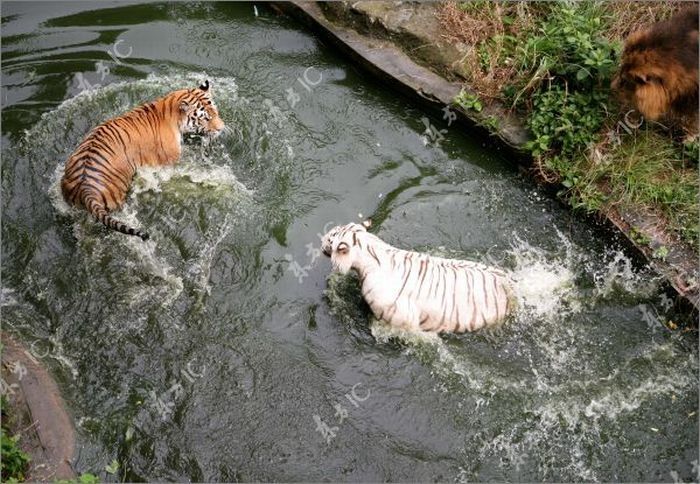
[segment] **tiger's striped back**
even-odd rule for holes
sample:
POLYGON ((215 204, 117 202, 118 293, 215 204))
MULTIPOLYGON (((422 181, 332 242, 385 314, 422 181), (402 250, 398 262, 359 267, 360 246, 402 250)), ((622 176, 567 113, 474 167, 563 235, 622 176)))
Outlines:
POLYGON ((357 223, 333 228, 323 238, 322 251, 330 257, 335 270, 346 273, 351 270, 357 271, 360 277, 363 295, 376 317, 389 323, 412 331, 455 332, 472 331, 501 322, 513 310, 514 302, 508 277, 504 271, 474 262, 436 257, 426 254, 399 249, 387 244, 357 223))
POLYGON ((130 235, 136 235, 147 241, 149 234, 128 226, 112 217, 109 212, 121 207, 125 200, 136 170, 145 165, 156 166, 173 164, 180 158, 182 133, 194 133, 212 136, 217 134, 225 127, 212 100, 208 81, 197 88, 175 91, 163 97, 103 123, 91 131, 66 161, 60 188, 68 204, 84 208, 108 228, 130 235))

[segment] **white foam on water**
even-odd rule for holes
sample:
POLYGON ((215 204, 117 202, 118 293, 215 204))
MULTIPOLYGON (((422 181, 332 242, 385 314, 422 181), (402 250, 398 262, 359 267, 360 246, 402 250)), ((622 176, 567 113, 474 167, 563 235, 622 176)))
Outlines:
POLYGON ((51 177, 48 190, 49 198, 53 206, 60 214, 65 215, 71 212, 72 208, 65 200, 62 194, 60 184, 64 171, 65 161, 57 165, 51 177))
POLYGON ((379 320, 371 315, 370 330, 372 335, 378 343, 387 343, 394 339, 406 345, 404 353, 408 355, 429 355, 429 359, 438 373, 450 373, 466 379, 466 387, 475 390, 483 390, 483 384, 480 380, 473 378, 472 372, 467 370, 465 362, 461 361, 453 355, 446 344, 436 332, 411 331, 396 327, 379 320))
POLYGON ((510 276, 513 282, 513 287, 520 311, 524 311, 529 316, 547 319, 560 318, 566 302, 573 303, 567 311, 577 311, 581 308, 575 301, 575 274, 573 266, 574 246, 564 235, 557 231, 559 237, 565 250, 564 259, 558 259, 545 251, 528 243, 515 234, 511 249, 506 252, 513 258, 515 266, 510 272, 510 276))
POLYGON ((76 421, 78 427, 82 429, 85 429, 86 424, 88 424, 92 425, 96 423, 99 424, 102 420, 97 418, 87 416, 83 416, 79 418, 78 417, 77 423, 76 421))
MULTIPOLYGON (((137 237, 109 231, 106 235, 100 234, 101 240, 96 244, 90 244, 90 253, 89 260, 100 260, 105 250, 113 251, 115 246, 120 247, 131 255, 123 256, 123 265, 130 271, 136 274, 147 273, 163 281, 163 285, 153 286, 140 285, 130 289, 129 305, 133 306, 145 301, 159 301, 160 307, 167 307, 173 303, 182 292, 184 287, 182 279, 164 257, 157 255, 157 243, 152 239, 144 241, 137 237)), ((96 223, 91 216, 84 212, 81 217, 73 223, 73 234, 80 246, 89 241, 93 241, 95 236, 88 231, 90 224, 96 223)), ((115 218, 132 227, 142 227, 141 222, 137 219, 136 210, 127 204, 122 210, 114 213, 115 218)))
POLYGON ((435 333, 431 332, 415 331, 408 331, 391 325, 377 319, 371 315, 370 329, 372 336, 380 343, 388 343, 393 337, 406 343, 438 345, 443 343, 439 336, 435 333))
MULTIPOLYGON (((118 233, 110 233, 109 237, 115 239, 121 245, 129 250, 133 256, 126 258, 125 263, 128 267, 132 267, 136 270, 146 272, 161 279, 165 284, 159 287, 139 287, 133 289, 131 301, 135 304, 142 301, 161 301, 161 307, 165 308, 171 305, 181 294, 184 286, 182 278, 175 274, 175 270, 164 257, 157 255, 157 244, 155 240, 151 239, 144 241, 137 237, 128 236, 118 233)), ((123 222, 133 227, 138 227, 142 226, 136 215, 136 210, 131 207, 126 207, 117 214, 123 222)))
POLYGON ((189 163, 183 163, 165 167, 142 167, 137 172, 136 179, 130 192, 135 195, 148 191, 155 192, 162 192, 164 184, 174 179, 185 178, 195 184, 212 187, 229 187, 248 195, 253 194, 237 179, 230 166, 202 165, 197 165, 189 163))
POLYGON ((71 359, 67 357, 64 350, 61 341, 55 334, 49 338, 53 346, 53 351, 48 355, 57 361, 69 370, 71 374, 73 379, 77 379, 79 374, 76 366, 71 359))
MULTIPOLYGON (((209 79, 213 96, 215 100, 233 101, 238 100, 238 87, 234 78, 212 76, 204 72, 189 72, 185 73, 151 73, 144 79, 133 80, 111 83, 95 89, 87 89, 83 90, 73 97, 62 102, 56 109, 43 114, 41 119, 54 117, 56 113, 93 104, 104 99, 109 94, 137 94, 146 92, 148 97, 141 100, 132 100, 127 96, 123 95, 119 99, 127 103, 133 103, 130 107, 126 105, 124 109, 130 109, 135 107, 140 103, 145 102, 179 89, 187 89, 199 86, 204 79, 209 79)), ((24 132, 32 135, 35 126, 24 132)))
POLYGON ((580 312, 583 308, 606 298, 622 295, 635 298, 648 298, 659 290, 659 277, 651 275, 647 267, 635 271, 631 260, 619 250, 608 250, 602 253, 591 254, 579 247, 559 230, 555 229, 561 244, 557 253, 536 247, 514 234, 514 241, 506 255, 514 261, 514 267, 509 271, 514 283, 515 294, 526 316, 544 320, 561 320, 563 314, 572 314, 580 312), (577 276, 583 271, 591 277, 594 284, 594 290, 582 292, 577 285, 577 276))
POLYGON ((584 408, 582 413, 587 417, 596 420, 602 417, 606 417, 611 420, 616 419, 619 414, 633 411, 640 407, 650 396, 655 396, 659 394, 668 395, 681 390, 688 386, 688 378, 681 376, 677 378, 671 379, 666 375, 656 376, 643 381, 640 385, 630 389, 619 389, 613 390, 609 393, 597 398, 592 398, 588 405, 584 408))
POLYGON ((114 339, 115 343, 123 337, 129 335, 140 334, 148 322, 148 316, 144 314, 139 314, 139 309, 138 304, 135 304, 136 301, 130 301, 126 304, 132 314, 128 317, 125 318, 120 314, 109 318, 102 324, 109 329, 111 335, 114 339))
POLYGON ((3 286, 0 289, 0 307, 6 307, 19 305, 19 303, 15 296, 16 292, 15 289, 3 286))
POLYGON ((203 292, 209 295, 211 290, 209 282, 211 271, 211 265, 213 261, 213 257, 216 249, 230 232, 232 228, 232 224, 230 220, 230 215, 226 213, 223 223, 217 227, 217 233, 212 240, 205 243, 199 254, 197 261, 188 271, 189 275, 194 278, 196 286, 203 292))
POLYGON ((651 297, 659 290, 660 280, 660 276, 650 274, 648 270, 635 271, 632 265, 632 261, 620 251, 615 251, 605 255, 611 260, 600 269, 592 269, 594 281, 596 288, 596 295, 601 298, 612 297, 617 290, 627 294, 645 298, 651 297))
POLYGON ((549 395, 542 403, 528 410, 533 416, 494 437, 491 444, 481 451, 482 459, 489 454, 497 456, 504 455, 512 462, 514 458, 537 460, 546 481, 547 458, 560 463, 562 456, 570 459, 565 469, 576 480, 598 480, 595 459, 591 463, 591 448, 599 448, 600 431, 611 426, 622 416, 635 411, 650 401, 685 393, 697 385, 697 381, 679 370, 696 367, 696 355, 680 354, 671 343, 650 346, 641 357, 650 360, 659 360, 667 362, 663 367, 656 365, 656 373, 634 382, 628 382, 626 376, 638 357, 634 357, 605 377, 582 381, 568 381, 559 385, 552 385, 541 375, 534 371, 536 382, 533 386, 540 395, 549 395), (562 447, 568 449, 562 454, 562 447))
MULTIPOLYGON (((692 368, 697 367, 697 357, 693 354, 681 354, 671 341, 659 344, 653 344, 646 348, 641 357, 651 362, 659 360, 673 363, 658 369, 657 373, 649 376, 631 388, 626 382, 615 384, 620 378, 620 371, 615 371, 605 383, 609 389, 604 395, 592 397, 582 412, 586 417, 596 420, 605 417, 614 421, 620 414, 636 410, 647 401, 661 395, 681 394, 686 390, 697 385, 697 380, 682 372, 683 368, 692 368)), ((593 383, 599 384, 602 380, 593 383)))
MULTIPOLYGON (((140 270, 145 268, 149 273, 157 276, 164 281, 164 285, 133 288, 130 292, 131 296, 129 304, 134 305, 146 301, 159 301, 160 308, 167 308, 179 297, 182 292, 184 287, 182 277, 175 275, 172 267, 168 265, 164 258, 157 257, 155 254, 155 243, 150 241, 145 244, 141 244, 141 240, 129 240, 129 244, 133 244, 133 251, 137 256, 139 261, 138 265, 140 270)), ((127 265, 137 265, 132 262, 127 265)))
POLYGON ((568 323, 571 317, 611 297, 641 299, 647 298, 659 290, 659 278, 649 276, 648 269, 635 270, 630 259, 617 249, 601 253, 586 252, 557 229, 556 233, 560 243, 555 252, 536 247, 514 234, 512 246, 507 253, 513 264, 510 274, 514 284, 514 292, 519 304, 512 322, 518 332, 532 332, 531 345, 539 350, 552 374, 564 375, 572 365, 580 365, 580 352, 576 342, 582 338, 589 329, 583 324, 572 325, 568 323), (577 279, 593 281, 593 288, 581 288, 577 279))
MULTIPOLYGON (((51 358, 55 360, 64 367, 68 369, 73 379, 77 378, 79 373, 75 364, 71 359, 67 357, 64 350, 60 339, 58 335, 51 335, 48 339, 52 346, 51 351, 45 351, 35 346, 41 339, 35 339, 33 343, 24 352, 35 361, 46 358, 51 358)), ((22 306, 26 303, 17 300, 15 289, 7 287, 2 287, 0 295, 0 307, 22 306)), ((16 328, 15 321, 6 321, 5 324, 10 327, 16 328)), ((46 326, 50 326, 47 322, 46 326)))
MULTIPOLYGON (((494 374, 480 364, 470 361, 466 355, 456 355, 438 333, 417 331, 419 332, 409 331, 392 326, 371 316, 370 331, 378 343, 386 343, 394 339, 406 345, 404 353, 409 355, 413 354, 428 355, 435 370, 439 375, 448 376, 459 376, 465 388, 492 397, 494 388, 517 390, 522 389, 527 386, 527 382, 504 378, 500 375, 494 374)), ((481 404, 488 404, 488 399, 481 399, 481 404)), ((467 334, 465 338, 471 337, 467 334)))

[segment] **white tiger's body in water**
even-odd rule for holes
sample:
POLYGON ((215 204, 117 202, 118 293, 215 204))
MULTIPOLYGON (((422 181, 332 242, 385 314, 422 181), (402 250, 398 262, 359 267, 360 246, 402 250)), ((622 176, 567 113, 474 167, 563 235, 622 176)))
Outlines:
POLYGON ((458 332, 472 331, 501 322, 513 310, 514 302, 508 277, 503 271, 473 262, 435 257, 426 254, 398 249, 384 242, 376 236, 367 232, 363 225, 352 223, 335 227, 322 238, 322 251, 330 258, 335 270, 345 274, 354 269, 360 277, 363 296, 376 317, 390 324, 409 331, 458 332))

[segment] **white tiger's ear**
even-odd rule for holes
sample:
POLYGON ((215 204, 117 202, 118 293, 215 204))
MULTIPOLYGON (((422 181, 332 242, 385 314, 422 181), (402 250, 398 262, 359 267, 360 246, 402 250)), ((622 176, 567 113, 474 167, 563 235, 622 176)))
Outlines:
POLYGON ((189 103, 188 103, 185 101, 181 101, 179 105, 179 108, 182 113, 187 112, 189 109, 189 103))
POLYGON ((371 228, 372 224, 372 220, 370 219, 366 219, 366 220, 362 222, 362 225, 367 229, 371 228))
POLYGON ((339 253, 343 255, 348 253, 349 249, 349 248, 348 244, 344 242, 340 242, 335 250, 339 253))

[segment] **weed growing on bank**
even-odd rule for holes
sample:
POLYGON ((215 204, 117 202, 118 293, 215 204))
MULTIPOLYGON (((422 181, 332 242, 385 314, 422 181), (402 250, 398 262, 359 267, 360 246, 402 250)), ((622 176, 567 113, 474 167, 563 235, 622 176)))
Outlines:
POLYGON ((20 449, 18 442, 21 435, 10 436, 10 431, 7 426, 8 418, 7 412, 8 404, 4 394, 0 399, 0 409, 2 416, 2 424, 0 427, 0 442, 1 446, 0 471, 0 477, 3 482, 16 482, 23 481, 28 468, 30 459, 28 455, 20 449))

